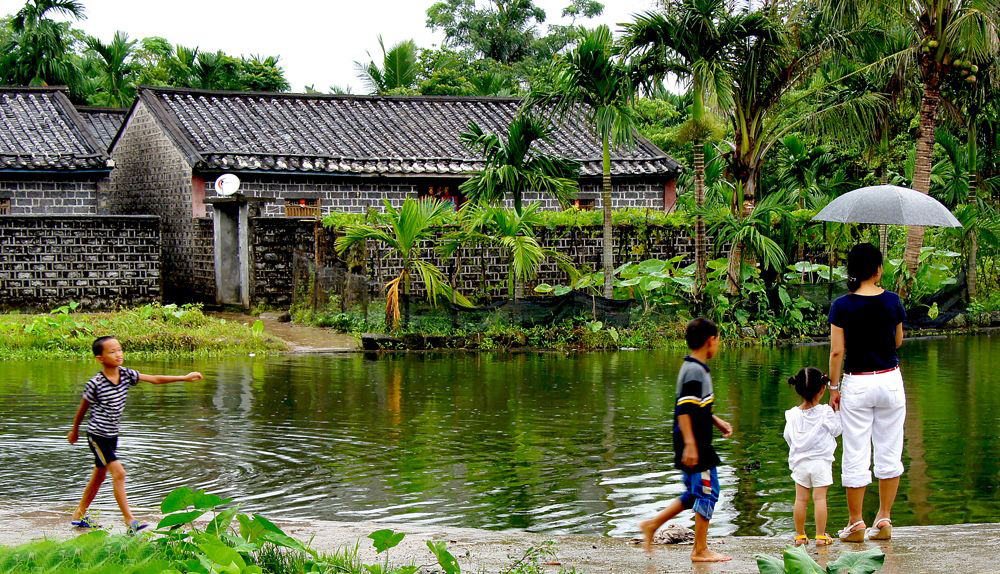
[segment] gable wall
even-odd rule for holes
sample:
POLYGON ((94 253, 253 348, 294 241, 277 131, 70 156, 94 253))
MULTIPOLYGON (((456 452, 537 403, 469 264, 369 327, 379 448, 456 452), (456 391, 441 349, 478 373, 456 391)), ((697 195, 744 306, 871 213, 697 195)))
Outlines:
POLYGON ((116 167, 112 173, 108 204, 109 211, 114 214, 128 214, 159 215, 161 222, 163 293, 165 299, 173 301, 205 300, 214 298, 214 265, 212 255, 213 248, 210 235, 206 238, 205 227, 194 216, 192 205, 192 166, 146 106, 140 100, 111 152, 116 167))

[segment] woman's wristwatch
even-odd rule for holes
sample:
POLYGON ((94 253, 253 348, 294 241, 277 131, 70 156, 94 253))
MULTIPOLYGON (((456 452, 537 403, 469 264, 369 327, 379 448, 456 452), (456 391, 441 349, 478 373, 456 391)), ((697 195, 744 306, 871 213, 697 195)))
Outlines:
POLYGON ((828 384, 828 389, 831 391, 839 391, 841 385, 834 385, 830 384, 829 386, 828 384))

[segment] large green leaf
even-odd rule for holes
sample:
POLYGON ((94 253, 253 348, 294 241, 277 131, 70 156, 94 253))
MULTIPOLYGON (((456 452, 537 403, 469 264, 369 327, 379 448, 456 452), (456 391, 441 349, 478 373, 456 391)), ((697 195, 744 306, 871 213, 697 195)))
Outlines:
POLYGON ((220 535, 227 532, 234 517, 238 511, 238 507, 234 506, 219 513, 209 524, 206 529, 206 532, 210 534, 220 535))
POLYGON ((204 543, 198 545, 199 549, 211 560, 215 563, 224 567, 234 564, 240 569, 246 568, 246 564, 240 554, 225 544, 219 542, 217 543, 204 543))
POLYGON ((755 557, 758 568, 760 574, 784 574, 785 572, 784 564, 782 560, 776 557, 761 554, 755 555, 755 557))
POLYGON ((398 545, 405 537, 405 534, 401 532, 396 532, 390 529, 383 529, 371 533, 367 536, 373 541, 373 545, 377 553, 379 554, 398 545))
POLYGON ((786 574, 826 574, 826 572, 815 560, 814 561, 802 547, 789 547, 784 550, 783 559, 786 574))
POLYGON ((452 554, 447 550, 445 542, 441 541, 433 541, 427 540, 427 546, 436 557, 438 562, 445 574, 460 574, 461 570, 458 562, 452 554))
POLYGON ((194 492, 191 488, 186 487, 182 487, 173 490, 165 497, 161 503, 161 512, 167 514, 184 509, 193 504, 194 492))
POLYGON ((262 539, 276 545, 316 556, 316 551, 307 547, 301 542, 283 533, 278 533, 271 531, 266 531, 263 535, 262 539))
POLYGON ((834 562, 828 565, 827 570, 828 574, 870 574, 879 571, 883 566, 885 559, 885 554, 878 548, 872 548, 868 550, 860 552, 846 553, 842 555, 834 562))
POLYGON ((211 510, 221 505, 227 504, 233 500, 229 499, 224 499, 216 495, 206 493, 200 490, 194 492, 193 497, 192 504, 196 509, 203 510, 211 510))
POLYGON ((185 524, 189 524, 207 512, 207 510, 193 510, 195 511, 181 512, 166 515, 157 525, 157 529, 164 528, 173 527, 185 524))

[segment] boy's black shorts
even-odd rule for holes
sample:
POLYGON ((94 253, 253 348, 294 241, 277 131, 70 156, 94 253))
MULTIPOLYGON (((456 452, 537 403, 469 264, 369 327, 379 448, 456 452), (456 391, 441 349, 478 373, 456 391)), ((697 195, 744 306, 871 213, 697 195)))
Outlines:
POLYGON ((103 468, 112 462, 118 459, 116 452, 118 441, 118 437, 105 437, 87 432, 88 445, 94 456, 96 467, 103 468))

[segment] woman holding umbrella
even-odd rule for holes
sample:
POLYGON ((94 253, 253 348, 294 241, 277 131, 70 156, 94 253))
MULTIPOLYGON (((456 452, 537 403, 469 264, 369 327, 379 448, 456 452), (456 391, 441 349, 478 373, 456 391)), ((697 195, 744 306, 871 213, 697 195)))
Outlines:
POLYGON ((839 533, 841 541, 862 542, 867 532, 862 510, 866 488, 871 482, 872 451, 874 446, 874 474, 879 480, 880 509, 867 533, 871 540, 891 539, 891 512, 903 470, 902 457, 904 420, 906 412, 905 396, 897 352, 903 341, 904 308, 898 295, 879 286, 882 275, 882 254, 873 244, 863 242, 849 251, 847 264, 849 292, 832 303, 829 318, 831 329, 830 378, 831 406, 841 412, 843 427, 842 484, 846 488, 849 511, 849 525, 839 533))

